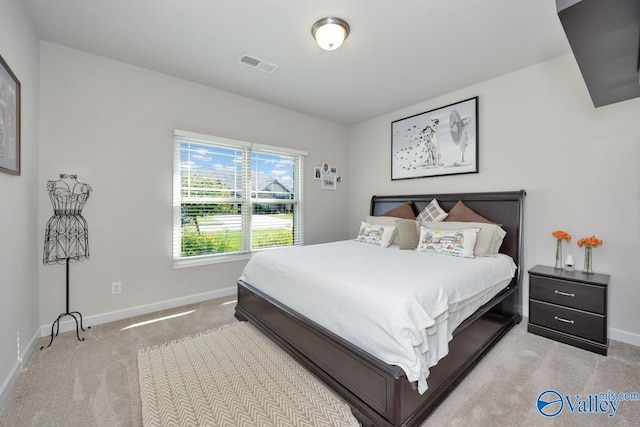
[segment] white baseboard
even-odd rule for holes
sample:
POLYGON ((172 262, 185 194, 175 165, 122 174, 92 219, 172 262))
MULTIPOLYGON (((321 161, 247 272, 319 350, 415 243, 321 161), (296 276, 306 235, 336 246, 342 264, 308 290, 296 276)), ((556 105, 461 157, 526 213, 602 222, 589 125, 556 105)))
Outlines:
MULTIPOLYGON (((158 311, 182 306, 212 299, 235 295, 237 291, 237 287, 231 287, 222 289, 159 302, 115 311, 91 316, 83 317, 83 324, 86 326, 91 326, 128 318, 158 311)), ((60 322, 59 332, 66 332, 75 330, 76 326, 75 322, 71 318, 60 322)), ((51 336, 52 324, 40 326, 40 336, 51 336)))
POLYGON ((39 331, 36 329, 34 334, 20 355, 19 358, 0 387, 0 406, 2 406, 6 400, 18 377, 24 366, 29 359, 40 337, 39 331))
POLYGON ((613 328, 609 328, 609 338, 613 340, 622 342, 636 346, 640 346, 640 334, 633 333, 613 328))

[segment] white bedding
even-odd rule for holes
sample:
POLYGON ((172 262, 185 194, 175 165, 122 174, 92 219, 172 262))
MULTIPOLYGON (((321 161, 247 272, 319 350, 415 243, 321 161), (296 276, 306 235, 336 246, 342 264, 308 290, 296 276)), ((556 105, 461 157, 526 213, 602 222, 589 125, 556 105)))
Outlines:
POLYGON ((456 327, 467 317, 506 286, 515 274, 516 266, 510 257, 500 254, 496 257, 479 257, 472 259, 405 250, 400 251, 396 245, 386 248, 349 240, 331 243, 264 251, 254 254, 241 275, 242 280, 387 363, 401 367, 410 381, 417 381, 420 394, 426 391, 429 369, 448 353, 448 344, 456 327))

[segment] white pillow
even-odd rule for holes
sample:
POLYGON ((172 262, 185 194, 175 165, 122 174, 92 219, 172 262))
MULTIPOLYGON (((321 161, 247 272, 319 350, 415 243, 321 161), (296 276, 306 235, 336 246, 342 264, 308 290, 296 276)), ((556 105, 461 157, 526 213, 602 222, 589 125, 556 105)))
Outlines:
POLYGON ((454 256, 470 258, 474 258, 474 249, 477 234, 481 228, 472 228, 453 230, 429 229, 431 228, 421 227, 419 242, 416 250, 454 256))
POLYGON ((498 253, 503 240, 507 232, 496 224, 490 223, 468 222, 427 222, 420 224, 428 229, 457 230, 471 228, 479 228, 480 230, 477 236, 476 243, 474 250, 474 255, 483 257, 488 256, 494 257, 498 253))
POLYGON ((358 234, 355 240, 383 247, 388 247, 393 239, 396 232, 397 227, 395 226, 375 225, 362 221, 358 234))
MULTIPOLYGON (((377 216, 368 216, 366 220, 367 223, 373 225, 396 226, 396 221, 401 218, 397 217, 377 216)), ((395 245, 399 245, 399 234, 400 233, 396 232, 392 241, 390 244, 395 245)))
POLYGON ((427 221, 438 222, 444 221, 444 220, 449 214, 441 208, 438 203, 436 199, 433 199, 418 215, 416 219, 421 222, 427 221))

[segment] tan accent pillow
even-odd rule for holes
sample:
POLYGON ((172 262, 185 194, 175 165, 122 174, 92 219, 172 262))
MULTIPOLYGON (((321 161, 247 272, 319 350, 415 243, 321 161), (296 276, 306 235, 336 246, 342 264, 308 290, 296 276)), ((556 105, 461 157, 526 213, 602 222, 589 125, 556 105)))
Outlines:
POLYGON ((419 240, 419 235, 417 225, 417 221, 408 219, 397 219, 395 222, 397 229, 396 235, 399 241, 399 250, 414 250, 417 248, 419 240))
POLYGON ((458 201, 454 207, 449 211, 448 216, 443 220, 446 222, 471 222, 490 223, 494 223, 491 221, 478 214, 474 211, 465 205, 462 201, 458 201))
POLYGON ((381 216, 385 216, 401 218, 408 219, 415 219, 416 217, 412 207, 413 203, 408 201, 380 215, 381 216))
POLYGON ((460 230, 470 228, 480 228, 477 236, 474 251, 475 256, 483 257, 490 256, 496 256, 507 232, 496 224, 480 222, 455 222, 445 221, 443 222, 422 222, 421 226, 434 230, 438 229, 443 230, 460 230))

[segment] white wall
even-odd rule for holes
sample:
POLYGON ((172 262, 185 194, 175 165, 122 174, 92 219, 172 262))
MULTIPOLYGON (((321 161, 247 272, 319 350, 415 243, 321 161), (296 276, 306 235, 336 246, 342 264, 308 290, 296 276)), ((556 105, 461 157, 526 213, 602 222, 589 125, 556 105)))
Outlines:
MULTIPOLYGON (((64 308, 64 266, 42 266, 42 233, 51 210, 44 183, 63 172, 75 173, 94 188, 84 212, 90 227, 91 259, 71 266, 71 307, 90 316, 233 287, 244 262, 173 270, 171 260, 172 132, 174 128, 308 150, 305 217, 307 244, 338 240, 355 234, 359 221, 367 214, 371 195, 526 189, 527 193, 525 216, 525 267, 553 263, 554 245, 550 232, 561 227, 575 237, 564 253, 571 252, 581 267, 583 252, 574 244, 579 237, 595 234, 605 241, 595 252, 595 270, 611 274, 611 337, 640 345, 640 324, 635 310, 640 294, 632 267, 640 249, 640 120, 640 98, 597 109, 593 108, 573 57, 568 55, 347 128, 343 126, 100 57, 45 42, 39 44, 19 0, 4 0, 0 17, 0 52, 22 82, 22 176, 0 175, 1 200, 0 205, 0 289, 6 297, 0 300, 0 402, 20 367, 20 361, 36 336, 37 326, 50 324, 64 308), (480 95, 480 174, 475 174, 391 182, 390 177, 390 121, 480 95), (318 182, 311 179, 313 167, 325 159, 339 167, 344 180, 336 192, 319 190, 318 182), (112 297, 109 285, 115 281, 123 282, 123 294, 112 297)), ((529 285, 525 275, 524 309, 529 285)))
MULTIPOLYGON (((611 274, 610 297, 610 318, 611 338, 640 345, 640 320, 637 307, 640 295, 635 264, 640 254, 640 98, 596 109, 591 101, 573 56, 567 55, 359 124, 349 129, 349 233, 355 235, 357 225, 368 212, 370 197, 375 194, 410 194, 510 190, 525 189, 525 265, 527 270, 537 264, 554 265, 555 242, 551 235, 552 230, 563 229, 573 236, 572 242, 564 247, 564 254, 573 253, 578 268, 582 268, 584 250, 575 245, 579 238, 594 234, 605 242, 594 250, 594 268, 596 272, 611 274), (390 181, 390 122, 479 95, 480 157, 480 174, 475 174, 396 181, 390 181)), ((528 307, 528 279, 525 275, 523 302, 526 316, 528 307)))
POLYGON ((0 378, 0 405, 5 398, 21 367, 21 358, 25 358, 38 330, 38 255, 40 248, 40 233, 36 227, 37 223, 38 149, 38 110, 39 68, 38 41, 20 0, 2 0, 0 17, 0 53, 21 83, 21 177, 0 172, 0 292, 0 378))
MULTIPOLYGON (((56 179, 59 173, 73 173, 94 188, 83 212, 88 223, 91 259, 71 265, 71 308, 89 316, 170 300, 217 290, 234 290, 245 261, 174 270, 172 266, 172 217, 173 129, 180 129, 224 137, 306 150, 305 233, 307 244, 342 239, 347 235, 347 185, 341 184, 336 191, 321 191, 319 182, 313 180, 313 167, 325 160, 345 169, 347 161, 347 127, 147 70, 46 42, 41 42, 41 160, 39 191, 39 229, 43 230, 52 211, 45 189, 45 180, 56 179), (122 281, 122 295, 111 296, 111 282, 122 281)), ((40 323, 49 325, 64 308, 65 267, 61 266, 40 266, 40 323)))

